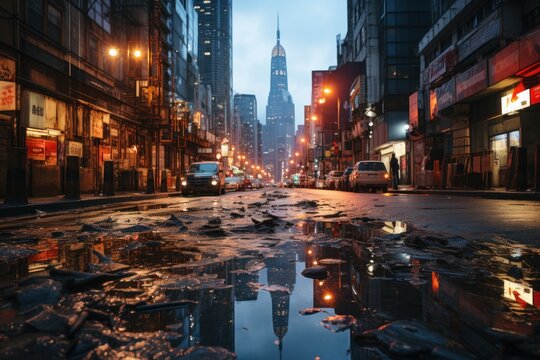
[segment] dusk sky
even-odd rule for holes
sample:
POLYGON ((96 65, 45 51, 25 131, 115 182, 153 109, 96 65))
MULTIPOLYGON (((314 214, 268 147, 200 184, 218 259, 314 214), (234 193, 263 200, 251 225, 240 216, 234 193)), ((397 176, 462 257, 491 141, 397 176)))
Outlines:
POLYGON ((267 100, 270 88, 270 73, 271 51, 276 43, 276 27, 278 11, 280 19, 281 45, 285 48, 287 58, 288 84, 295 106, 295 115, 296 125, 303 123, 303 107, 311 103, 311 70, 326 70, 330 66, 336 65, 336 35, 341 34, 342 38, 346 35, 346 0, 233 0, 233 93, 256 94, 259 120, 265 124, 267 100))

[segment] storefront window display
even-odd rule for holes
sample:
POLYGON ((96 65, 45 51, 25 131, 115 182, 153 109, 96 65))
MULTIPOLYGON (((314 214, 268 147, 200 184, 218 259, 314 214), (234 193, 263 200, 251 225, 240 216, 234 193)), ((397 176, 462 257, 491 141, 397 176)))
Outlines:
POLYGON ((520 134, 518 129, 514 131, 493 136, 490 139, 490 145, 491 149, 494 153, 495 159, 498 159, 500 167, 505 167, 507 164, 507 158, 510 147, 515 146, 515 147, 519 146, 519 142, 520 134))

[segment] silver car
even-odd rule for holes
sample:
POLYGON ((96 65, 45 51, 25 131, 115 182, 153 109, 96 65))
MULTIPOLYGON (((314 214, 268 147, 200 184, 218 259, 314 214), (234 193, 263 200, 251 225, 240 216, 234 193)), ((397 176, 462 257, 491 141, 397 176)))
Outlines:
POLYGON ((352 172, 350 176, 350 183, 354 192, 358 192, 373 189, 381 189, 382 192, 386 192, 390 183, 390 178, 384 163, 379 161, 360 161, 355 164, 352 172))

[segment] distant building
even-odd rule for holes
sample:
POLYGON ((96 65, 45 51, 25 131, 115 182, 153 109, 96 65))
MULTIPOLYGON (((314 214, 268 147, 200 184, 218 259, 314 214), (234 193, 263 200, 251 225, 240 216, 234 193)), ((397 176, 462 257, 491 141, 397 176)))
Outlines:
POLYGON ((194 7, 198 12, 198 39, 198 64, 202 83, 211 85, 212 95, 213 124, 210 129, 220 139, 228 137, 231 130, 232 116, 232 108, 231 104, 232 98, 232 0, 194 0, 194 7))
POLYGON ((245 155, 250 165, 261 165, 259 160, 260 154, 258 145, 260 140, 258 135, 259 123, 257 117, 257 103, 255 95, 245 94, 236 94, 234 97, 234 105, 235 111, 238 111, 240 130, 241 135, 239 141, 239 150, 242 155, 245 155))
POLYGON ((266 111, 266 129, 264 150, 267 155, 268 164, 272 169, 272 174, 275 179, 281 180, 285 174, 289 158, 292 154, 293 149, 294 127, 295 122, 294 109, 294 103, 288 89, 286 57, 285 49, 280 43, 279 18, 278 20, 277 37, 277 43, 272 50, 271 69, 271 84, 266 111))

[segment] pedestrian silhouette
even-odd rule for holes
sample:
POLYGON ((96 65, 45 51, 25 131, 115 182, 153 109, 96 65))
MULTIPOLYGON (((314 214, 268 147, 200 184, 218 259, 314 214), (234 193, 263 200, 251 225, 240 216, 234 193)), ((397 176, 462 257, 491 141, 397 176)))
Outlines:
POLYGON ((390 166, 392 182, 392 186, 394 190, 398 190, 399 176, 399 164, 397 159, 395 155, 395 153, 392 153, 390 162, 390 166))

